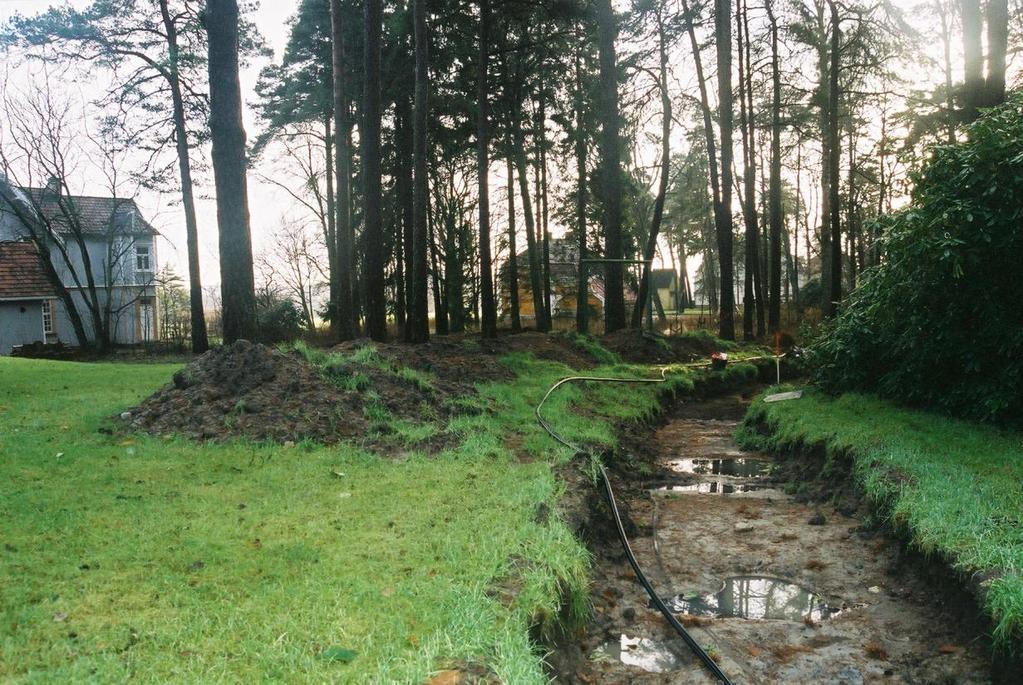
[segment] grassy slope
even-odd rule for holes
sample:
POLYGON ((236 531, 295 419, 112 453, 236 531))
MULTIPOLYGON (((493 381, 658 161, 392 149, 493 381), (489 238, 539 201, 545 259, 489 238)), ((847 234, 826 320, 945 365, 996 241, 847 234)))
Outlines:
MULTIPOLYGON (((766 404, 758 400, 747 419, 748 425, 765 424, 771 429, 765 446, 783 450, 802 444, 823 444, 831 455, 844 450, 854 457, 856 476, 870 497, 881 505, 899 528, 907 530, 922 551, 943 554, 965 572, 997 573, 986 594, 987 609, 997 624, 995 638, 1004 646, 1023 640, 1023 488, 1023 435, 904 408, 870 397, 850 393, 834 399, 808 391, 800 400, 766 404)), ((763 446, 763 437, 748 429, 739 435, 750 447, 763 446)))
MULTIPOLYGON (((557 614, 562 586, 570 589, 576 614, 586 611, 586 552, 556 516, 540 524, 533 517, 541 503, 552 509, 559 491, 551 466, 572 456, 542 436, 531 411, 548 385, 570 369, 517 355, 507 361, 521 375, 516 382, 481 386, 481 396, 498 414, 460 417, 445 428, 461 436, 456 447, 433 457, 414 456, 398 463, 372 456, 353 446, 197 445, 183 440, 105 435, 97 431, 108 417, 135 403, 166 381, 176 367, 167 365, 75 364, 0 358, 0 680, 35 681, 166 681, 423 682, 432 671, 459 660, 487 664, 507 683, 546 681, 528 638, 529 622, 557 614), (517 577, 518 597, 507 607, 487 591, 508 575, 517 577), (323 651, 336 646, 359 652, 348 664, 322 658, 323 651), (505 447, 513 434, 537 460, 523 462, 505 447)), ((658 386, 603 386, 587 391, 604 416, 635 418, 655 409, 658 386)), ((584 391, 568 387, 548 404, 548 413, 572 439, 605 445, 614 440, 607 424, 569 411, 584 391)), ((602 371, 628 373, 636 370, 619 367, 602 371)))

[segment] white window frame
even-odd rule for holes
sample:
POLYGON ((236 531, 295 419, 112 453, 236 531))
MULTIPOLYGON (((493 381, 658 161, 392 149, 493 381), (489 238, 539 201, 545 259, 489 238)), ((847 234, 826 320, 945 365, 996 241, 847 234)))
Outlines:
POLYGON ((135 264, 137 273, 144 273, 148 274, 153 272, 153 245, 144 243, 135 243, 135 264), (141 260, 145 258, 145 267, 141 266, 141 260))
POLYGON ((43 330, 44 337, 54 334, 55 330, 53 323, 53 316, 54 314, 51 300, 45 298, 41 303, 43 330))

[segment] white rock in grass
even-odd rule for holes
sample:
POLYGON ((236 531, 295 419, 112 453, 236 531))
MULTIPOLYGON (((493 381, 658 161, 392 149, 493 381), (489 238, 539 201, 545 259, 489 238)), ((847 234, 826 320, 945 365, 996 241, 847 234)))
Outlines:
POLYGON ((778 393, 766 396, 763 402, 769 403, 799 399, 802 397, 802 390, 794 391, 778 393))

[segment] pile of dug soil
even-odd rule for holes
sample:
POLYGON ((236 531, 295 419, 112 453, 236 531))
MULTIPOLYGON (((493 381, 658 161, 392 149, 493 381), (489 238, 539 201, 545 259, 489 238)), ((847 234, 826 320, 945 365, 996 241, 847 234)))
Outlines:
MULTIPOLYGON (((434 336, 427 344, 409 345, 400 343, 374 344, 380 355, 394 364, 408 367, 433 374, 436 388, 444 394, 455 396, 475 393, 475 384, 512 380, 514 373, 500 360, 506 355, 518 352, 529 353, 538 359, 559 362, 576 369, 592 368, 596 361, 564 336, 530 331, 487 339, 474 335, 434 336)), ((332 351, 349 354, 370 342, 365 339, 338 344, 332 351)))
POLYGON ((624 329, 600 337, 599 342, 628 362, 640 364, 659 364, 682 363, 707 359, 711 353, 721 349, 712 336, 650 336, 637 329, 624 329))
POLYGON ((173 381, 130 411, 132 427, 154 434, 179 434, 201 440, 220 440, 236 437, 276 440, 282 442, 309 439, 329 443, 364 432, 367 427, 358 393, 346 391, 323 377, 319 371, 297 356, 284 353, 240 339, 232 345, 210 350, 173 375, 173 381))
POLYGON ((181 435, 195 439, 220 441, 235 438, 266 439, 282 442, 308 440, 329 444, 356 437, 365 438, 386 429, 386 422, 379 420, 379 408, 394 418, 419 423, 479 409, 470 403, 453 401, 477 395, 475 384, 510 380, 514 374, 500 359, 512 351, 529 352, 538 358, 562 362, 577 369, 593 366, 594 360, 564 337, 530 332, 486 341, 476 337, 445 336, 424 345, 373 344, 385 364, 359 363, 352 354, 369 341, 346 342, 332 349, 343 359, 322 370, 295 353, 287 353, 242 340, 204 354, 174 375, 173 380, 124 416, 131 428, 158 435, 181 435), (428 385, 398 372, 405 367, 430 373, 428 385))

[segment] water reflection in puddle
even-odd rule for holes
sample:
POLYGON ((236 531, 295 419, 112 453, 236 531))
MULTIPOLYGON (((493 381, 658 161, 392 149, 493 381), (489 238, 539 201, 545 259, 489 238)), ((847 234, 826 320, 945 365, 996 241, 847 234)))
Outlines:
POLYGON ((726 494, 730 494, 750 492, 765 489, 766 486, 754 484, 742 483, 736 483, 721 481, 708 481, 687 485, 667 485, 656 489, 657 492, 666 493, 726 494))
POLYGON ((726 579, 721 589, 716 593, 688 598, 679 595, 664 602, 674 612, 700 616, 799 621, 807 619, 820 621, 831 617, 835 612, 830 609, 820 596, 794 583, 775 578, 760 576, 735 576, 726 579))
POLYGON ((702 475, 719 475, 746 478, 758 478, 766 476, 769 472, 771 464, 767 460, 752 458, 725 458, 721 459, 697 458, 685 458, 669 461, 668 466, 674 471, 702 475))
POLYGON ((647 638, 631 638, 622 633, 619 642, 606 643, 595 650, 591 658, 595 660, 608 659, 620 660, 625 665, 634 666, 649 672, 658 673, 663 673, 678 669, 682 665, 679 657, 669 645, 647 638))

